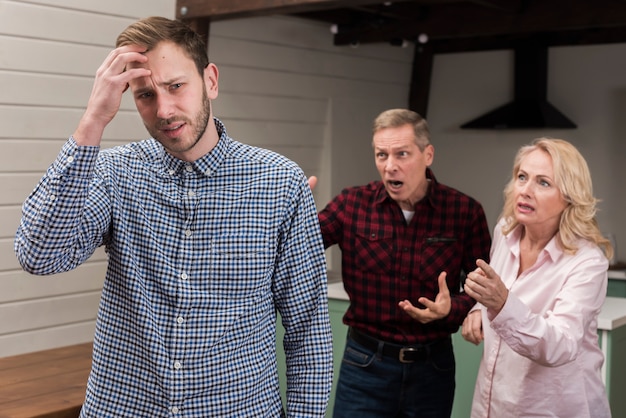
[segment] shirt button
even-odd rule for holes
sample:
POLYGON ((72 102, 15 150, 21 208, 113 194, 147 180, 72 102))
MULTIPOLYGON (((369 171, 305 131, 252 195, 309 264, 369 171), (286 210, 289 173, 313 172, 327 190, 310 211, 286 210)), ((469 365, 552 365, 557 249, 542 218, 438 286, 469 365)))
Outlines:
POLYGON ((186 171, 189 172, 193 171, 193 169, 191 165, 186 165, 185 168, 186 171))
POLYGON ((186 230, 185 232, 185 236, 190 237, 192 235, 192 231, 190 230, 186 230))
POLYGON ((182 324, 184 322, 184 318, 181 316, 179 316, 176 320, 176 321, 178 324, 182 324))
POLYGON ((175 414, 176 414, 180 411, 178 407, 174 406, 171 408, 171 412, 175 414))
POLYGON ((69 163, 72 163, 74 161, 74 157, 73 156, 69 156, 67 159, 68 164, 69 163))
POLYGON ((49 196, 49 199, 52 201, 56 199, 56 195, 53 194, 49 196))
POLYGON ((195 196, 195 192, 193 191, 188 191, 188 193, 187 193, 189 197, 191 197, 195 196))
POLYGON ((188 279, 188 275, 186 273, 182 273, 180 276, 180 277, 182 280, 186 280, 188 279))
POLYGON ((180 362, 176 361, 174 364, 174 368, 177 370, 181 369, 182 365, 180 362))
POLYGON ((208 169, 205 171, 205 175, 208 176, 212 175, 211 174, 211 170, 209 169, 208 169))
POLYGON ((168 172, 170 175, 174 175, 175 173, 176 172, 172 169, 168 170, 168 172))

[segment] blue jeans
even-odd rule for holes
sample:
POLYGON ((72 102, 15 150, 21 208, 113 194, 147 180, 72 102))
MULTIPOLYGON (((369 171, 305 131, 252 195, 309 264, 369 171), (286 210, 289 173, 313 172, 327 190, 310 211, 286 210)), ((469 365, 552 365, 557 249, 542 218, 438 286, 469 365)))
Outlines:
POLYGON ((338 380, 333 414, 333 418, 447 418, 451 415, 455 386, 455 361, 451 343, 442 349, 431 352, 427 358, 410 363, 404 363, 395 358, 383 356, 379 350, 373 351, 355 342, 352 338, 348 337, 338 380))

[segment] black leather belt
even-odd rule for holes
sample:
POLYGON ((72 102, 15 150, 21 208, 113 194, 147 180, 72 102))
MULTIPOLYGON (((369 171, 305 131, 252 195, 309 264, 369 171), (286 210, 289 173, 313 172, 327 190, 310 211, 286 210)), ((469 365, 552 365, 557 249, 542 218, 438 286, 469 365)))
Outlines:
POLYGON ((383 356, 393 358, 403 363, 411 363, 419 361, 424 361, 428 359, 432 351, 443 350, 452 348, 451 338, 446 338, 430 344, 420 345, 413 345, 405 346, 384 341, 368 336, 350 327, 349 333, 349 337, 359 344, 376 353, 380 352, 383 356))

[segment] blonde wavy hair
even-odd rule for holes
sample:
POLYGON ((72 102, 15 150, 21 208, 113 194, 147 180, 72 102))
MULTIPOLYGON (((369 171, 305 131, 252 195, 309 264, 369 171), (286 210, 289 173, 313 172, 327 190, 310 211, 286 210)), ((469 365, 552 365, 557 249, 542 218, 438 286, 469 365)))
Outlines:
POLYGON ((559 227, 556 234, 558 242, 566 253, 573 254, 578 250, 576 242, 579 238, 592 242, 599 246, 607 258, 611 259, 614 251, 610 243, 603 235, 599 229, 596 217, 598 199, 594 198, 591 176, 587 163, 575 146, 565 140, 543 137, 536 139, 530 144, 520 148, 515 158, 512 173, 512 177, 504 189, 504 204, 501 216, 506 221, 501 231, 506 235, 518 226, 518 222, 515 217, 515 200, 514 191, 515 185, 522 160, 530 153, 536 150, 540 150, 551 156, 556 184, 568 205, 561 214, 559 227))

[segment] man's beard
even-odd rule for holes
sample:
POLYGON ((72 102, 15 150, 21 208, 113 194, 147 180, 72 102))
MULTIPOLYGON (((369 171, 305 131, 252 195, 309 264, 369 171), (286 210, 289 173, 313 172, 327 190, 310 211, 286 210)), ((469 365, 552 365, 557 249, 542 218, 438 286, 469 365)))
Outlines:
POLYGON ((152 137, 162 144, 167 150, 173 153, 177 153, 186 152, 192 149, 200 140, 204 134, 208 125, 211 112, 210 105, 210 101, 207 95, 206 89, 203 85, 202 108, 196 115, 194 123, 191 123, 189 119, 182 117, 180 118, 176 117, 169 119, 159 121, 156 128, 152 129, 144 123, 144 125, 152 137), (193 129, 192 133, 194 140, 183 148, 176 147, 171 145, 185 145, 179 142, 180 138, 175 138, 173 144, 171 139, 167 138, 160 138, 160 127, 169 125, 178 122, 184 122, 185 124, 193 129))

